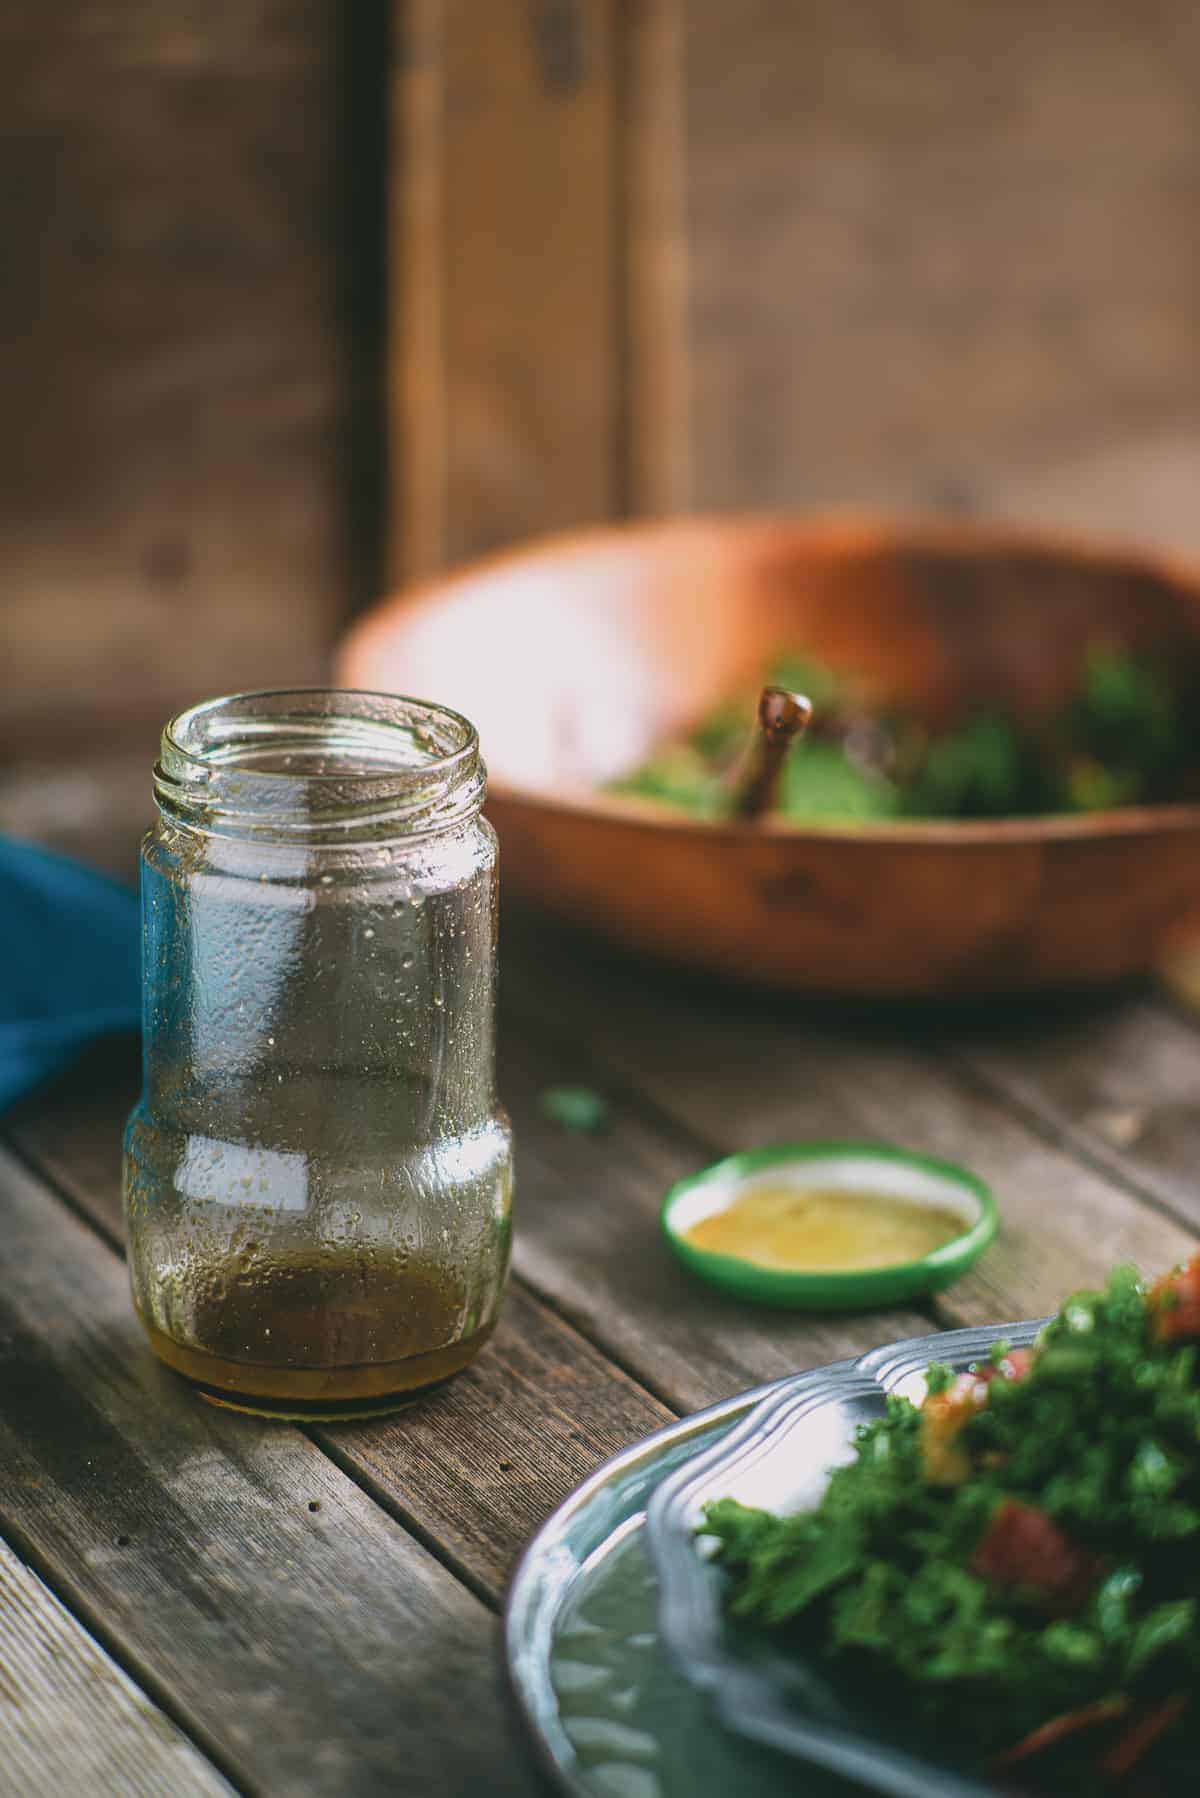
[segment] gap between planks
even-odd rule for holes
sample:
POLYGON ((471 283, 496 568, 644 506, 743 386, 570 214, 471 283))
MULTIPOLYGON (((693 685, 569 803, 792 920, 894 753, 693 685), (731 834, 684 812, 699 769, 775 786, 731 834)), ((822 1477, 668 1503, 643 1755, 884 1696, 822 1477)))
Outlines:
POLYGON ((50 1585, 11 1545, 0 1537, 0 1729, 4 1742, 3 1787, 22 1798, 58 1798, 63 1792, 118 1791, 132 1798, 160 1798, 165 1790, 177 1798, 227 1798, 235 1789, 183 1728, 163 1710, 67 1608, 50 1585))
POLYGON ((101 1612, 75 1589, 14 1516, 0 1516, 0 1543, 6 1541, 17 1560, 42 1587, 81 1636, 94 1647, 95 1653, 161 1717, 165 1728, 177 1733, 220 1782, 217 1789, 246 1794, 254 1789, 222 1745, 192 1716, 135 1650, 110 1629, 101 1612))

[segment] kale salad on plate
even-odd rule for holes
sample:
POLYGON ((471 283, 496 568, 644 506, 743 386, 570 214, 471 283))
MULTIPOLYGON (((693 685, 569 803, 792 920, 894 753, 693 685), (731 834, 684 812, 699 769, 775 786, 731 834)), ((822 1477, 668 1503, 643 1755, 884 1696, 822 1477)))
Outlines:
POLYGON ((931 1366, 923 1404, 889 1396, 886 1415, 858 1430, 854 1460, 833 1472, 818 1508, 783 1518, 724 1498, 708 1506, 703 1525, 730 1577, 730 1613, 854 1681, 884 1686, 938 1743, 967 1745, 1002 1785, 1063 1793, 1188 1793, 1200 1790, 1200 1752, 1194 1748, 1200 1678, 1200 1260, 1200 1255, 1147 1287, 1132 1268, 1117 1268, 1103 1291, 1075 1293, 1028 1351, 997 1342, 989 1359, 962 1375, 931 1366))

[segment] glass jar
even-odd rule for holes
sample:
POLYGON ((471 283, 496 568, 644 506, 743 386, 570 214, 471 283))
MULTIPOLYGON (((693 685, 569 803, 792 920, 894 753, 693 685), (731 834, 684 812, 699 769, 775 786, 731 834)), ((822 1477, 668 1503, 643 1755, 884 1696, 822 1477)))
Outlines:
POLYGON ((507 1120, 495 1101, 496 843, 480 813, 486 781, 474 727, 453 711, 401 697, 315 690, 238 695, 194 707, 166 726, 154 778, 159 820, 143 842, 144 1089, 126 1130, 124 1190, 134 1302, 157 1354, 213 1400, 258 1412, 325 1418, 374 1412, 461 1369, 484 1344, 496 1321, 510 1251, 511 1147, 507 1120))

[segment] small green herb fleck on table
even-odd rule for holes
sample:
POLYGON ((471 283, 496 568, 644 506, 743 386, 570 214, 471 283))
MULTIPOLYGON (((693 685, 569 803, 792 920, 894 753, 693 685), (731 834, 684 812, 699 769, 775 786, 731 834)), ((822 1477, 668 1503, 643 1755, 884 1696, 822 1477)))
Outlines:
POLYGON ((588 1087, 563 1085, 546 1088, 540 1096, 540 1107, 544 1116, 565 1131, 574 1134, 599 1134, 607 1127, 609 1120, 609 1104, 601 1094, 588 1087))

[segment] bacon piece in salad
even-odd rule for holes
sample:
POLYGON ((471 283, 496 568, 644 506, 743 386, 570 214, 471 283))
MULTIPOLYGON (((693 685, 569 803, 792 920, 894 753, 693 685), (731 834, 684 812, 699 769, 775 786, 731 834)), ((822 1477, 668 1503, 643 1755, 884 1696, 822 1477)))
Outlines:
POLYGON ((1077 1545, 1043 1509, 1014 1499, 1004 1499, 996 1508, 971 1561, 972 1570, 998 1590, 1018 1593, 1049 1614, 1068 1615, 1081 1608, 1093 1589, 1103 1566, 1099 1559, 1077 1545))
POLYGON ((1146 1297, 1152 1320, 1151 1329, 1156 1339, 1163 1343, 1200 1339, 1200 1252, 1187 1262, 1156 1280, 1146 1297))

